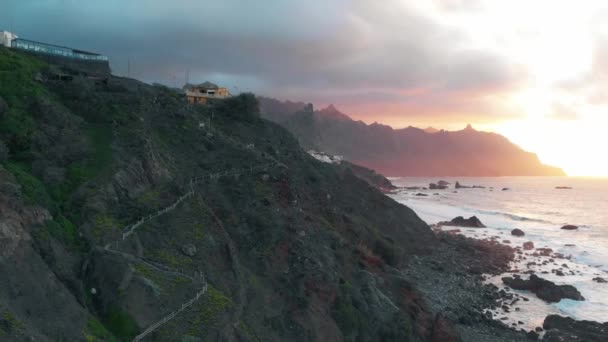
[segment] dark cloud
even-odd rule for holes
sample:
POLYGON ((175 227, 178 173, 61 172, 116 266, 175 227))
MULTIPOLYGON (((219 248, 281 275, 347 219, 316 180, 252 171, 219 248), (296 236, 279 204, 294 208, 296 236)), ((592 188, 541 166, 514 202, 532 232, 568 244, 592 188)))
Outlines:
MULTIPOLYGON (((238 85, 240 90, 253 91, 276 97, 319 102, 372 103, 381 99, 406 106, 404 114, 424 106, 457 105, 454 111, 465 108, 473 112, 476 106, 486 109, 486 92, 498 93, 513 90, 525 76, 499 57, 483 51, 470 50, 468 37, 456 30, 443 26, 397 0, 383 0, 381 4, 376 0, 296 1, 267 0, 263 3, 243 0, 212 2, 188 0, 77 1, 73 0, 3 0, 4 11, 0 12, 0 23, 13 21, 15 30, 24 37, 63 44, 109 54, 114 71, 124 75, 130 58, 132 75, 149 82, 160 82, 172 85, 183 82, 188 69, 191 81, 197 82, 209 79, 229 86, 238 85)), ((475 6, 475 1, 438 1, 447 10, 475 6)))

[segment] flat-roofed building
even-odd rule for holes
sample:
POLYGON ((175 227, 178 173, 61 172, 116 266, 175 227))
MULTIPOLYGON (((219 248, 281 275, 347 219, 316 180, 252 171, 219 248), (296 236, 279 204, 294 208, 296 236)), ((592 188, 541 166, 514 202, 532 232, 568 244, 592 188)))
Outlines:
POLYGON ((12 41, 18 38, 18 36, 10 32, 6 31, 0 31, 0 45, 10 48, 12 44, 12 41))
POLYGON ((194 104, 206 104, 209 100, 218 99, 224 99, 230 97, 231 95, 227 88, 217 86, 216 84, 209 82, 205 82, 199 85, 186 85, 184 88, 189 103, 194 104))

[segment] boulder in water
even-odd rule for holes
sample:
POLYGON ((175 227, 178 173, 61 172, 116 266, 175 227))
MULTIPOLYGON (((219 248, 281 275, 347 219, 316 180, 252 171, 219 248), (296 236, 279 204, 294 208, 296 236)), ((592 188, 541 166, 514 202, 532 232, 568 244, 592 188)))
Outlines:
POLYGON ((525 235, 525 234, 522 230, 515 228, 517 229, 513 229, 511 232, 512 235, 520 237, 525 235))
POLYGON ((455 218, 448 222, 448 221, 441 222, 437 225, 442 226, 457 226, 461 227, 480 228, 486 228, 486 226, 475 216, 469 217, 471 218, 466 219, 461 216, 455 218))
POLYGON ((594 341, 608 341, 608 322, 604 323, 601 323, 589 321, 577 321, 569 317, 564 317, 557 315, 549 315, 544 319, 543 328, 547 331, 542 341, 549 342, 559 342, 566 341, 571 342, 594 341))
POLYGON ((530 241, 526 242, 523 245, 524 250, 530 250, 534 249, 534 243, 530 241))
POLYGON ((432 183, 429 184, 429 189, 434 190, 443 190, 449 188, 445 185, 443 185, 432 183))
POLYGON ((580 227, 573 225, 565 225, 560 228, 563 230, 576 230, 580 227))
POLYGON ((574 286, 568 285, 557 285, 552 282, 532 274, 528 280, 524 280, 520 278, 503 277, 502 279, 503 283, 515 290, 526 290, 535 293, 537 297, 547 302, 552 303, 561 301, 561 299, 570 299, 580 301, 584 300, 584 298, 574 286))

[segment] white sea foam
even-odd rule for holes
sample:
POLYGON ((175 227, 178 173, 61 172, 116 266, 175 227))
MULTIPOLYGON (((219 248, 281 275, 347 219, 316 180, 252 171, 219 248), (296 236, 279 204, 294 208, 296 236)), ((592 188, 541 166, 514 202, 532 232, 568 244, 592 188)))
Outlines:
MULTIPOLYGON (((608 321, 608 285, 591 281, 595 277, 608 278, 608 180, 593 179, 504 177, 500 178, 470 178, 459 181, 468 185, 483 185, 487 189, 429 190, 403 190, 389 196, 413 209, 423 220, 430 224, 450 220, 457 216, 476 216, 489 228, 485 229, 461 229, 463 235, 476 238, 500 237, 500 240, 509 240, 512 246, 522 246, 523 242, 532 241, 536 248, 546 247, 571 259, 554 259, 542 266, 543 259, 548 261, 551 257, 537 257, 530 255, 535 251, 524 251, 526 259, 514 263, 513 268, 521 271, 532 270, 542 277, 558 284, 569 284, 575 286, 587 300, 583 301, 564 300, 554 304, 547 304, 530 292, 515 291, 530 300, 517 302, 509 313, 494 312, 496 319, 507 317, 507 322, 528 329, 541 326, 545 316, 552 313, 569 316, 579 320, 608 321), (564 224, 574 224, 580 227, 575 232, 560 229, 564 224), (521 229, 527 234, 523 237, 512 236, 510 232, 515 228, 521 229), (558 190, 554 188, 565 183, 572 186, 573 190, 558 190), (559 276, 551 271, 562 268, 566 276, 559 276), (415 196, 419 192, 426 193, 427 197, 415 196), (533 260, 540 265, 526 265, 533 260), (516 323, 523 320, 523 325, 516 323), (500 190, 509 187, 508 191, 500 190)), ((438 179, 410 178, 393 178, 392 182, 398 186, 426 186, 438 179)), ((487 279, 498 286, 504 288, 501 278, 507 274, 487 279)), ((445 179, 453 184, 458 179, 445 179)))

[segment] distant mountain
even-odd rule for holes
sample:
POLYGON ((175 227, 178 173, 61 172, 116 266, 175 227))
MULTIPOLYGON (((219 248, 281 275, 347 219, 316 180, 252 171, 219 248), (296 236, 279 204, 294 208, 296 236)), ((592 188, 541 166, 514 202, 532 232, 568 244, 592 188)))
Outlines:
POLYGON ((459 131, 437 130, 433 128, 421 129, 413 127, 394 129, 389 126, 376 123, 369 125, 361 121, 354 121, 332 105, 315 112, 310 104, 290 102, 283 102, 267 98, 260 98, 260 103, 263 114, 267 119, 280 123, 295 135, 305 149, 313 149, 336 155, 342 155, 346 160, 375 170, 389 176, 562 176, 566 174, 560 169, 542 164, 534 153, 526 152, 503 136, 493 133, 477 131, 470 125, 459 131))

